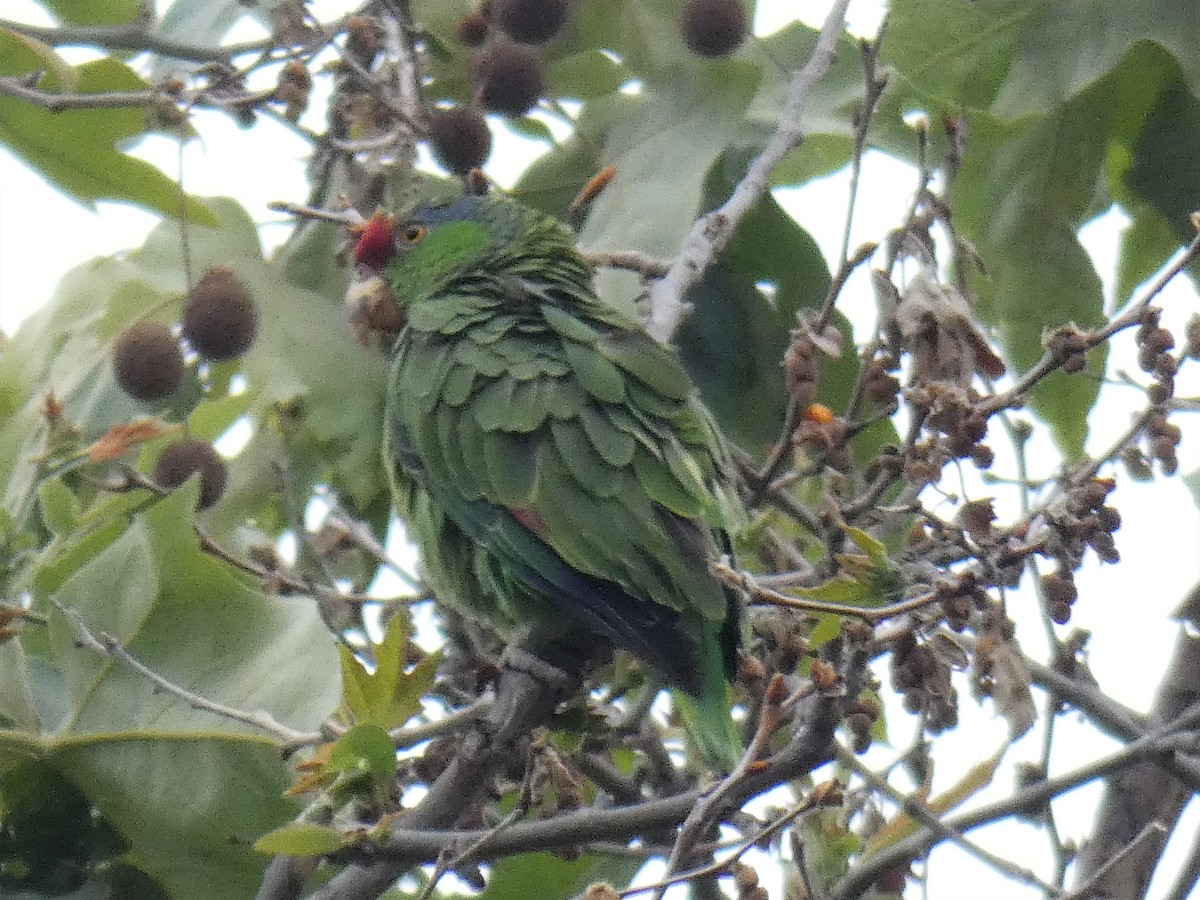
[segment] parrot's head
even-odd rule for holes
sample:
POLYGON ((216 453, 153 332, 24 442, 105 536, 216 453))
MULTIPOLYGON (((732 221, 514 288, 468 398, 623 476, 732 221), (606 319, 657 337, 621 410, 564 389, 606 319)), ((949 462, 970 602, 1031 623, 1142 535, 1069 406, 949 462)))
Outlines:
POLYGON ((390 284, 401 306, 413 305, 438 295, 460 280, 503 276, 507 270, 541 256, 549 257, 573 250, 570 235, 554 219, 508 199, 463 194, 451 200, 423 205, 400 217, 376 216, 364 226, 355 249, 355 258, 360 267, 379 273, 390 284))

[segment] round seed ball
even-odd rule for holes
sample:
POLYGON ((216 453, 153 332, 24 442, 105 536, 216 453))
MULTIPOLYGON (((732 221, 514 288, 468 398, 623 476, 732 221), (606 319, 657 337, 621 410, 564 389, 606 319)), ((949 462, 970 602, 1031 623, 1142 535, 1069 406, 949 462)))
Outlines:
POLYGON ((116 381, 122 390, 135 399, 145 402, 159 401, 173 394, 179 387, 183 373, 183 357, 178 342, 169 329, 162 325, 148 322, 137 322, 125 329, 118 337, 113 347, 113 362, 116 381))
POLYGON ((216 503, 223 494, 227 481, 227 465, 210 443, 196 438, 186 438, 168 447, 161 455, 154 468, 153 481, 165 490, 173 490, 183 484, 195 473, 200 472, 200 491, 198 509, 205 509, 216 503))
POLYGON ((213 268, 189 291, 182 317, 182 334, 201 357, 213 361, 222 361, 239 357, 251 347, 257 334, 258 316, 254 301, 245 287, 228 268, 213 268))

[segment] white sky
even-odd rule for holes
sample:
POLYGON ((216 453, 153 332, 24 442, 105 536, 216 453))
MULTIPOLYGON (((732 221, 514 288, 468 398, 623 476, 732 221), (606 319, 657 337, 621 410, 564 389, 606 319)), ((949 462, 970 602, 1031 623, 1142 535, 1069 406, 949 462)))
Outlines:
MULTIPOLYGON (((1071 624, 1092 630, 1091 663, 1103 689, 1139 711, 1148 708, 1155 691, 1159 665, 1168 658, 1178 627, 1165 617, 1200 576, 1200 521, 1194 501, 1177 479, 1134 484, 1118 476, 1121 484, 1114 498, 1125 520, 1116 536, 1123 563, 1103 568, 1091 561, 1079 576, 1080 597, 1071 624)), ((82 261, 140 245, 158 217, 121 204, 101 203, 93 214, 57 192, 7 152, 0 149, 0 329, 11 334, 23 317, 49 300, 60 275, 82 261)), ((218 113, 197 113, 196 127, 205 136, 183 150, 184 185, 192 194, 234 194, 262 223, 263 242, 272 246, 286 235, 287 225, 265 207, 270 200, 303 200, 306 144, 286 129, 267 120, 246 132, 218 113)), ((901 217, 915 182, 912 170, 879 154, 870 154, 864 170, 860 204, 850 245, 880 238, 901 217)), ((1005 727, 988 706, 978 707, 960 682, 962 728, 938 739, 942 772, 935 789, 944 789, 962 769, 991 755, 1003 743, 1005 727)), ((829 259, 838 253, 846 198, 846 177, 838 175, 776 195, 797 220, 812 232, 829 259)), ((930 897, 959 898, 964 873, 969 873, 972 896, 1016 898, 1037 895, 972 862, 960 866, 962 851, 947 846, 935 852, 930 897)), ((1091 450, 1104 448, 1125 428, 1140 402, 1137 391, 1108 387, 1091 418, 1091 450)), ((1046 872, 1045 841, 1025 825, 1008 824, 972 833, 974 839, 1046 872)), ((1114 213, 1086 228, 1082 238, 1110 292, 1121 217, 1114 213)), ((1064 769, 1105 752, 1104 742, 1069 716, 1060 723, 1058 765, 1064 769)), ((1092 786, 1075 792, 1058 803, 1068 835, 1082 840, 1100 791, 1092 786)), ((1177 331, 1198 304, 1195 292, 1180 278, 1161 296, 1165 324, 1177 331)), ((798 6, 807 22, 820 23, 828 3, 786 3, 765 4, 757 29, 763 34, 787 22, 798 6)), ((489 170, 503 184, 511 183, 529 156, 517 137, 500 139, 489 170)), ((1011 604, 1028 652, 1040 657, 1042 637, 1030 592, 1014 594, 1011 604)), ((178 171, 178 146, 165 138, 143 140, 135 152, 174 176, 178 171)), ((850 283, 846 310, 869 329, 874 305, 864 277, 850 283)), ((1178 417, 1186 433, 1180 452, 1180 472, 1200 469, 1200 436, 1194 418, 1178 417)), ((1111 367, 1138 375, 1131 332, 1113 343, 1111 367)), ((1033 442, 1033 476, 1049 476, 1055 459, 1044 436, 1033 442)), ((1008 761, 1037 759, 1040 742, 1040 726, 1009 752, 1008 761)), ((859 31, 868 33, 879 15, 877 2, 855 3, 852 18, 859 31)), ((27 0, 6 0, 4 16, 38 22, 37 8, 27 0)), ((912 720, 897 710, 888 719, 895 746, 909 741, 912 720)), ((1179 395, 1200 396, 1200 376, 1192 363, 1178 381, 1179 395)), ((993 434, 997 474, 1014 475, 1012 459, 998 434, 993 434)), ((995 799, 1010 788, 1007 771, 979 800, 995 799)), ((1003 510, 1003 489, 967 484, 972 497, 998 495, 1003 510)), ((1200 812, 1192 805, 1191 826, 1178 829, 1186 837, 1200 830, 1200 812)), ((868 759, 884 760, 887 751, 877 748, 868 759)), ((1171 855, 1179 859, 1187 847, 1175 846, 1171 855)))

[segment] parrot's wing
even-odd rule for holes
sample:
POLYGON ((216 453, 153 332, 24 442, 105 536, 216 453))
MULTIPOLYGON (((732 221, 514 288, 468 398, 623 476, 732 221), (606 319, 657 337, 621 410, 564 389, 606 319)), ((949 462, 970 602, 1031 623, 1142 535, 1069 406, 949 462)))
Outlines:
POLYGON ((719 513, 710 485, 716 467, 711 430, 676 359, 639 331, 601 330, 552 310, 544 327, 496 310, 477 298, 444 299, 437 310, 426 307, 421 327, 396 355, 391 390, 391 441, 399 463, 417 475, 461 528, 503 559, 523 581, 550 598, 573 603, 572 613, 593 619, 618 642, 680 683, 679 664, 659 660, 683 649, 678 642, 685 632, 699 642, 698 619, 719 623, 730 617, 729 597, 707 570, 719 513))

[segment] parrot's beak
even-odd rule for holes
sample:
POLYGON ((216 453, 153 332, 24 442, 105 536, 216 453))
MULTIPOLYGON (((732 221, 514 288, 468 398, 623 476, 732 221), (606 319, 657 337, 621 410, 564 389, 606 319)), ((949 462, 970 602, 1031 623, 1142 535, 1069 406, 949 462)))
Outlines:
POLYGON ((351 282, 347 289, 345 301, 351 326, 356 339, 362 346, 369 346, 371 332, 398 333, 405 325, 405 314, 390 286, 383 277, 360 268, 360 272, 351 282))

